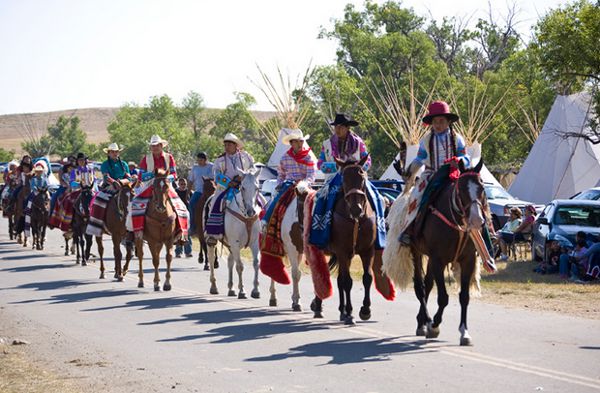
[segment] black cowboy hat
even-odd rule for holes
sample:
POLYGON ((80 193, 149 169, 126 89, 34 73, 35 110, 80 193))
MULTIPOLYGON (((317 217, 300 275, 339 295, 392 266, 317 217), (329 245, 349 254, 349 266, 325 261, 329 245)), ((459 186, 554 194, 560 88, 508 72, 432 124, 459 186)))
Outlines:
POLYGON ((83 159, 87 160, 88 158, 88 157, 85 153, 81 152, 80 151, 77 155, 76 160, 83 159))
POLYGON ((333 122, 329 123, 330 125, 334 126, 338 125, 353 126, 357 126, 360 124, 356 121, 350 116, 346 114, 342 113, 336 113, 336 116, 333 122))

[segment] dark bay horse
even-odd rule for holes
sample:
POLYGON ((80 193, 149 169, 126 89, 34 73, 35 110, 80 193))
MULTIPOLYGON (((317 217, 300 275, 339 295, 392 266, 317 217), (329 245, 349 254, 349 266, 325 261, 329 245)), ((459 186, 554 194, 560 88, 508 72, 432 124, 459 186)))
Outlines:
POLYGON ((475 168, 466 170, 461 160, 458 164, 460 173, 457 180, 446 185, 432 202, 422 221, 422 230, 415 234, 410 247, 411 257, 400 258, 399 274, 406 279, 413 277, 414 291, 420 303, 420 308, 417 317, 417 335, 435 338, 439 336, 443 312, 448 303, 448 295, 445 284, 444 273, 446 266, 452 263, 455 268, 460 268, 460 292, 461 318, 459 328, 461 334, 460 345, 472 345, 472 340, 467 329, 467 310, 470 298, 470 286, 478 287, 480 270, 476 255, 476 248, 470 236, 471 231, 480 231, 485 222, 485 197, 484 186, 479 173, 484 163, 481 159, 475 168), (438 309, 432 319, 427 308, 427 301, 435 281, 438 293, 437 299, 438 309), (427 255, 426 271, 423 278, 423 255, 427 255))
POLYGON ((138 287, 143 289, 143 240, 147 241, 152 257, 152 261, 154 268, 154 290, 159 292, 160 288, 159 268, 160 260, 160 252, 165 245, 166 250, 166 260, 167 268, 163 290, 167 291, 171 290, 171 265, 173 258, 173 245, 176 240, 177 226, 178 226, 176 212, 169 198, 169 182, 166 171, 162 169, 155 169, 152 194, 145 213, 145 222, 143 234, 143 238, 136 238, 136 251, 139 262, 139 275, 138 287))
POLYGON ((73 207, 73 218, 71 223, 71 227, 73 234, 73 242, 76 248, 76 263, 79 264, 81 259, 81 265, 86 266, 90 256, 91 249, 93 238, 91 235, 86 234, 86 228, 88 224, 90 215, 90 204, 92 197, 92 191, 90 186, 84 185, 81 188, 81 192, 74 202, 73 207))
MULTIPOLYGON (((375 253, 375 245, 377 230, 377 218, 368 200, 366 187, 367 175, 362 167, 368 158, 368 156, 357 162, 342 162, 336 160, 343 178, 342 189, 334 206, 330 239, 327 249, 331 252, 330 268, 334 262, 339 268, 337 280, 340 300, 339 304, 340 320, 349 325, 354 325, 353 310, 351 299, 351 291, 353 283, 350 273, 350 266, 352 258, 356 253, 360 256, 363 268, 363 284, 365 293, 359 315, 362 320, 367 320, 371 318, 371 309, 370 290, 373 280, 371 269, 375 253)), ((322 300, 316 296, 310 307, 317 317, 321 317, 322 307, 322 300)))
POLYGON ((24 230, 25 224, 25 204, 28 197, 31 191, 29 180, 29 176, 25 182, 21 189, 18 193, 15 198, 14 205, 14 211, 13 215, 14 219, 15 234, 17 238, 17 243, 22 243, 25 248, 27 245, 27 239, 26 234, 24 230))
MULTIPOLYGON (((122 269, 122 262, 121 241, 127 237, 126 218, 128 214, 129 204, 133 196, 133 192, 132 183, 128 180, 124 179, 119 181, 120 186, 118 191, 109 201, 106 206, 105 225, 112 241, 115 266, 114 278, 121 282, 128 269, 133 253, 133 243, 130 241, 126 241, 126 258, 125 267, 122 269)), ((100 262, 100 279, 105 279, 105 269, 103 257, 104 253, 104 247, 101 236, 96 238, 100 262)))
MULTIPOLYGON (((203 193, 194 206, 194 217, 190 218, 195 221, 195 234, 199 240, 200 244, 200 250, 198 258, 198 263, 204 263, 204 270, 206 271, 210 270, 208 259, 208 248, 204 237, 204 233, 203 210, 209 197, 213 195, 216 190, 216 184, 212 178, 203 177, 203 193)), ((216 267, 218 267, 218 259, 215 262, 216 267)))
POLYGON ((30 222, 32 238, 32 248, 39 250, 43 250, 47 223, 49 218, 50 200, 49 194, 46 187, 39 190, 38 194, 33 198, 31 208, 31 222, 30 222))

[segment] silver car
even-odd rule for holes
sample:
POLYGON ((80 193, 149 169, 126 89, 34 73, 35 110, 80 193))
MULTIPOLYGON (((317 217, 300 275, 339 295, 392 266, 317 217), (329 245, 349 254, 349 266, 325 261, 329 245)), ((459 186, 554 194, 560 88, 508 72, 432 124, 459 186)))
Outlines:
POLYGON ((493 224, 495 230, 502 228, 509 218, 509 212, 512 207, 517 207, 524 213, 525 207, 528 205, 532 205, 536 208, 536 212, 539 214, 542 210, 544 206, 542 205, 536 205, 530 202, 520 200, 514 197, 503 188, 491 183, 485 183, 484 186, 487 199, 492 215, 493 224))

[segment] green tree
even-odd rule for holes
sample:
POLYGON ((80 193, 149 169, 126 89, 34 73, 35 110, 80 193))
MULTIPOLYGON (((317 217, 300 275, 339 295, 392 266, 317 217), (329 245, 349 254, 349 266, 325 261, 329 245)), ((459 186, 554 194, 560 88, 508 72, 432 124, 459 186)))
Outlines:
POLYGON ((236 101, 230 104, 222 111, 214 115, 213 119, 214 127, 209 131, 212 136, 222 139, 227 133, 232 132, 237 134, 240 139, 243 132, 244 137, 252 136, 253 132, 246 132, 255 128, 255 121, 249 109, 256 101, 252 95, 242 92, 235 92, 236 101))
POLYGON ((3 148, 0 147, 0 161, 5 162, 7 162, 13 160, 15 157, 15 151, 11 149, 12 150, 7 150, 3 148))
POLYGON ((191 129, 195 139, 199 139, 201 131, 208 125, 207 115, 205 116, 205 109, 203 98, 198 92, 190 91, 187 96, 183 99, 182 104, 181 113, 186 123, 191 129))
POLYGON ((88 146, 86 140, 87 138, 85 133, 80 127, 80 119, 76 116, 70 117, 60 116, 55 123, 48 127, 48 134, 37 139, 22 143, 22 148, 35 158, 43 155, 54 154, 64 157, 84 150, 88 146))

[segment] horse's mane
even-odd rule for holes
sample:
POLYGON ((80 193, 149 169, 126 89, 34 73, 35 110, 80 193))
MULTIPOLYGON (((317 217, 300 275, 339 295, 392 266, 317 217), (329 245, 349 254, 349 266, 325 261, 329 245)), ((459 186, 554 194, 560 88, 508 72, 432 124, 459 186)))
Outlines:
POLYGON ((167 175, 167 170, 163 168, 156 168, 154 172, 156 178, 157 177, 166 177, 167 175))

